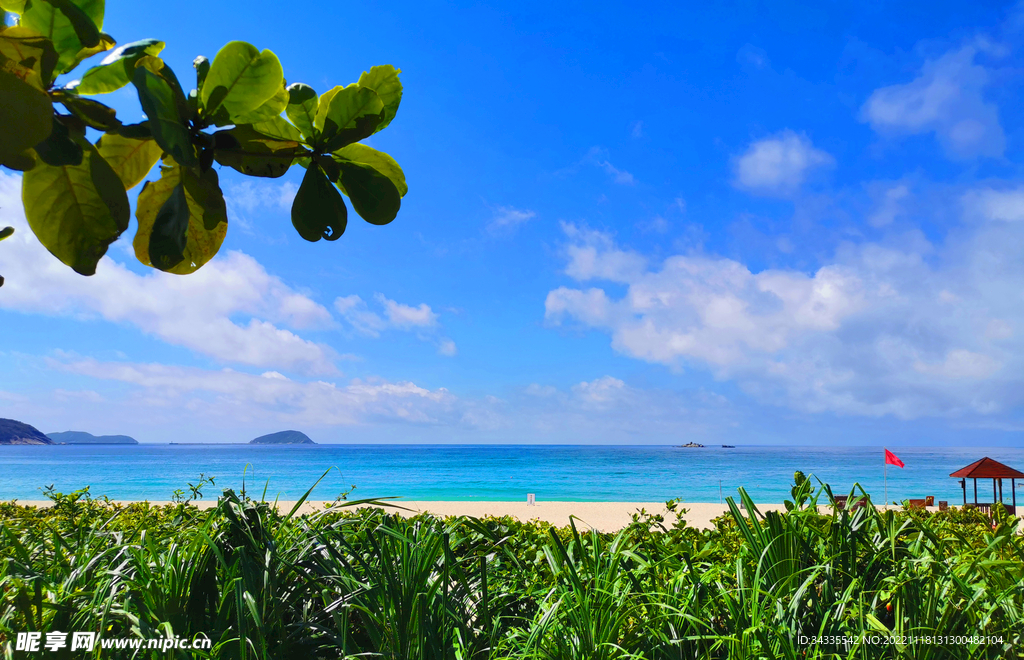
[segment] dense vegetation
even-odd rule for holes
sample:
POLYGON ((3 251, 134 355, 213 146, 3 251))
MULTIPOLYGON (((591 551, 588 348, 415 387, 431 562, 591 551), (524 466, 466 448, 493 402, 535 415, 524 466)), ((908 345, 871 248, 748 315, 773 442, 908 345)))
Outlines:
MULTIPOLYGON (((827 488, 812 493, 806 484, 796 487, 787 512, 745 517, 739 507, 704 531, 640 512, 629 527, 614 535, 502 519, 400 517, 381 509, 335 508, 311 515, 278 514, 271 505, 226 490, 214 509, 199 510, 179 493, 178 503, 164 507, 137 504, 123 507, 87 495, 50 493, 55 505, 47 510, 0 504, 0 649, 13 658, 11 641, 18 631, 93 630, 112 637, 211 636, 213 649, 197 658, 404 658, 431 659, 512 658, 923 658, 1024 658, 1024 546, 1015 521, 999 514, 995 522, 975 512, 878 512, 869 507, 819 513, 816 504, 832 497, 827 488), (1000 642, 815 643, 814 636, 995 636, 1000 642)), ((136 657, 189 657, 183 651, 147 652, 136 657)), ((756 511, 754 503, 741 491, 745 511, 756 511)))

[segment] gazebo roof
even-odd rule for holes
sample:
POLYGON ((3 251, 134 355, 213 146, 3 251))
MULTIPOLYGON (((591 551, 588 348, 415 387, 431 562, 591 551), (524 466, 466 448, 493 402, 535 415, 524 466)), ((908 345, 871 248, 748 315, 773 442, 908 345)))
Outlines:
POLYGON ((955 472, 950 474, 950 477, 961 478, 998 479, 1007 478, 1024 478, 1024 473, 996 461, 990 458, 985 457, 955 472))

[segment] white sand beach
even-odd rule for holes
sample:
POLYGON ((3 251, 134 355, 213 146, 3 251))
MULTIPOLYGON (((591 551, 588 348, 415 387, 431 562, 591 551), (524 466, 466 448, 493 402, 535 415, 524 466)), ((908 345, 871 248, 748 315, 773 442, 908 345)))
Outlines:
MULTIPOLYGON (((584 529, 594 528, 606 532, 618 531, 629 523, 632 515, 642 509, 653 514, 663 514, 666 518, 665 525, 670 526, 676 518, 666 510, 664 502, 594 502, 539 501, 531 507, 524 502, 398 502, 401 507, 418 512, 425 511, 442 516, 452 515, 489 516, 513 516, 521 520, 541 520, 558 526, 567 525, 571 517, 575 517, 577 527, 584 529)), ((713 519, 728 512, 727 505, 716 503, 688 503, 679 505, 681 509, 687 509, 684 518, 690 526, 709 528, 713 519)), ((768 509, 783 509, 781 505, 768 505, 768 509)))
MULTIPOLYGON (((404 515, 414 515, 425 511, 438 516, 513 516, 521 520, 540 520, 559 526, 567 525, 573 516, 579 529, 595 528, 604 532, 618 531, 629 523, 632 515, 642 509, 667 516, 664 524, 669 527, 674 521, 674 514, 668 513, 663 502, 595 502, 539 501, 532 507, 522 502, 443 501, 409 501, 395 500, 391 502, 394 512, 404 515)), ((689 526, 705 529, 712 527, 712 520, 728 512, 727 505, 719 503, 681 503, 679 508, 687 510, 683 516, 689 526)), ((311 513, 332 506, 334 502, 306 501, 300 509, 300 513, 311 513)), ((783 504, 759 505, 759 511, 784 510, 783 504)), ((50 501, 18 501, 20 505, 39 506, 50 506, 50 501)), ((277 503, 278 510, 287 511, 294 507, 295 502, 281 501, 277 503)), ((215 504, 215 499, 195 503, 201 508, 209 508, 215 504)), ((167 501, 151 501, 155 505, 165 505, 167 501)), ((936 507, 929 507, 929 511, 936 511, 936 507)), ((829 509, 823 505, 821 511, 829 509)))

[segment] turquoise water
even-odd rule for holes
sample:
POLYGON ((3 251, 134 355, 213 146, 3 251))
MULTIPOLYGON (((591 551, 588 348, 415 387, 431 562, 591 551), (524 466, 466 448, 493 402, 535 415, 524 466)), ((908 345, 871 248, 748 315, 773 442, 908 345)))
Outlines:
MULTIPOLYGON (((883 455, 881 446, 822 449, 799 447, 678 448, 663 446, 513 446, 331 445, 278 447, 241 445, 142 445, 130 446, 0 446, 0 499, 42 499, 40 487, 52 484, 63 493, 89 485, 93 494, 119 499, 167 500, 176 488, 184 488, 202 472, 216 477, 216 488, 206 489, 207 498, 227 487, 240 489, 244 476, 249 492, 260 495, 266 483, 268 498, 297 499, 327 468, 333 468, 311 497, 329 500, 352 485, 358 486, 350 498, 398 496, 413 500, 524 500, 530 491, 540 500, 598 501, 661 501, 676 497, 693 502, 718 502, 721 492, 727 496, 743 485, 758 502, 780 502, 787 496, 794 470, 812 473, 843 493, 858 481, 880 502, 883 494, 883 455)), ((1024 471, 1024 448, 890 448, 906 462, 906 469, 888 468, 889 500, 930 495, 956 503, 963 498, 958 483, 947 474, 986 455, 1024 471)), ((979 483, 979 500, 990 501, 992 484, 979 483)), ((1004 495, 1009 502, 1010 481, 1004 483, 1004 495)))

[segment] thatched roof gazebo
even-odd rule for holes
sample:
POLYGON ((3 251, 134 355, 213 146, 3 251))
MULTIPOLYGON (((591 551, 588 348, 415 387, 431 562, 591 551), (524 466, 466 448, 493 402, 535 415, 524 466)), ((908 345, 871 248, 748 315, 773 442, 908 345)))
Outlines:
POLYGON ((990 511, 994 503, 1003 501, 1003 479, 1011 479, 1012 503, 1011 513, 1016 514, 1015 479, 1020 478, 1024 479, 1024 473, 989 458, 985 457, 949 475, 954 478, 959 478, 963 490, 964 506, 968 506, 966 483, 967 479, 973 479, 974 485, 974 506, 983 510, 990 511), (992 502, 978 502, 977 479, 993 479, 993 497, 992 502), (998 483, 998 496, 997 493, 997 481, 998 483))

